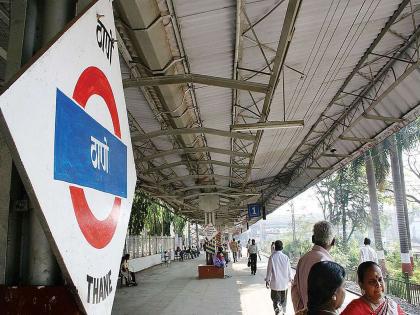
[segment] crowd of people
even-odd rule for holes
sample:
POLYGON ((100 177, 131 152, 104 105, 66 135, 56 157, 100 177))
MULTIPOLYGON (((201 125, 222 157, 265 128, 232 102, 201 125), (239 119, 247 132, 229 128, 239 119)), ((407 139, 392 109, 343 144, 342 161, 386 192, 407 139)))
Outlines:
POLYGON ((193 245, 194 246, 187 246, 189 247, 184 246, 183 245, 182 250, 180 246, 178 246, 175 251, 175 257, 180 257, 178 258, 182 261, 185 259, 189 259, 187 258, 193 259, 200 256, 200 250, 193 245))
POLYGON ((311 250, 300 258, 296 269, 296 273, 293 279, 288 256, 282 253, 283 245, 281 241, 274 242, 273 251, 269 259, 265 281, 267 288, 271 288, 271 297, 275 314, 284 314, 286 310, 287 293, 289 283, 291 283, 291 296, 294 310, 296 315, 326 315, 330 314, 353 315, 400 315, 405 313, 396 302, 386 296, 382 271, 377 261, 376 253, 370 246, 370 240, 366 238, 360 252, 360 264, 357 271, 358 281, 362 294, 360 298, 353 300, 340 314, 338 310, 342 307, 345 297, 345 269, 333 260, 329 250, 336 244, 332 225, 325 220, 314 224, 312 240, 314 244, 311 250))
MULTIPOLYGON (((353 315, 397 315, 406 314, 396 302, 385 295, 385 290, 383 272, 378 263, 378 258, 376 252, 370 245, 370 239, 365 238, 364 243, 360 250, 360 263, 357 270, 357 279, 362 293, 361 297, 350 302, 340 314, 339 311, 342 307, 346 295, 345 284, 345 269, 334 260, 330 253, 336 242, 333 225, 327 221, 320 221, 314 225, 312 239, 313 245, 312 249, 301 257, 298 262, 295 275, 293 275, 289 258, 283 251, 283 243, 279 240, 272 243, 270 256, 268 261, 265 279, 266 287, 271 290, 270 294, 275 314, 285 314, 289 283, 291 286, 291 298, 295 315, 325 315, 330 314, 353 315)), ((231 242, 223 244, 211 255, 213 265, 220 268, 225 268, 230 263, 228 252, 230 248, 234 264, 242 257, 242 245, 234 237, 231 242)), ((254 239, 250 239, 246 245, 248 261, 248 266, 251 270, 251 275, 255 275, 257 270, 257 258, 261 259, 259 249, 254 239)), ((121 276, 125 278, 127 283, 131 285, 136 285, 135 275, 130 269, 128 263, 130 257, 127 253, 121 260, 121 276)), ((175 253, 183 261, 187 255, 192 259, 199 256, 199 248, 183 246, 183 248, 177 247, 175 253)), ((202 248, 206 249, 207 243, 202 248)))

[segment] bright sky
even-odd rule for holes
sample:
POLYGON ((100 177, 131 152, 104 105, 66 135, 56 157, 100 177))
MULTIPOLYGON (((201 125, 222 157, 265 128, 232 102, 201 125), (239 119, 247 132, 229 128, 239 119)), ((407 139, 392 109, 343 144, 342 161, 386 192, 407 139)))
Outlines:
MULTIPOLYGON (((304 216, 311 215, 320 219, 322 218, 322 210, 316 197, 316 189, 312 187, 307 190, 293 199, 295 214, 297 218, 304 216)), ((290 202, 289 202, 284 205, 280 207, 272 213, 267 216, 268 220, 286 216, 291 218, 290 209, 291 209, 290 202)))

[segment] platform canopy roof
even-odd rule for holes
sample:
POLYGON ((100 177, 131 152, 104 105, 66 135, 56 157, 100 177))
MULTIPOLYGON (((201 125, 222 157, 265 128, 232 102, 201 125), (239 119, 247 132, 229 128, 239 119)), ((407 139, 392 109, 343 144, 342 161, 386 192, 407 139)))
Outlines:
POLYGON ((239 226, 246 223, 247 203, 260 202, 265 204, 268 213, 346 164, 388 136, 418 117, 420 97, 419 43, 420 0, 193 0, 159 0, 125 1, 114 1, 125 90, 140 185, 146 191, 170 205, 178 212, 200 223, 205 219, 198 202, 202 196, 215 195, 219 197, 218 219, 221 224, 239 226))
MULTIPOLYGON (((205 219, 199 200, 213 196, 217 201, 216 224, 239 228, 247 222, 247 204, 261 202, 269 213, 360 155, 419 116, 420 90, 419 46, 420 42, 420 0, 117 0, 113 0, 117 32, 114 36, 120 51, 121 68, 138 177, 140 187, 184 216, 201 224, 205 219)), ((10 19, 9 4, 0 4, 0 79, 5 77, 10 19)))

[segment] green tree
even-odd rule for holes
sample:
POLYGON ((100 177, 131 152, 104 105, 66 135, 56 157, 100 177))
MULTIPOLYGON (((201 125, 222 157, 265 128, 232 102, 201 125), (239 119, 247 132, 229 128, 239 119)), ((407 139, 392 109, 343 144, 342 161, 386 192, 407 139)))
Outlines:
POLYGON ((146 230, 149 235, 161 235, 170 236, 170 227, 174 217, 173 213, 166 205, 159 203, 141 189, 136 188, 128 229, 130 235, 137 235, 146 230))
POLYGON ((400 170, 398 151, 396 142, 395 135, 392 135, 389 140, 390 144, 390 152, 391 166, 393 182, 393 188, 395 199, 395 204, 397 216, 399 237, 400 239, 400 248, 402 260, 402 270, 411 274, 412 272, 410 257, 409 244, 409 239, 405 213, 403 188, 401 175, 400 170))
POLYGON ((184 218, 175 214, 173 220, 174 232, 180 236, 184 234, 183 233, 187 220, 184 218))
POLYGON ((357 159, 347 166, 341 169, 318 184, 318 192, 321 196, 317 199, 320 200, 321 206, 325 211, 325 217, 339 228, 343 245, 345 248, 356 229, 365 229, 369 217, 367 211, 367 186, 362 164, 362 159, 357 159))
POLYGON ((151 198, 145 193, 139 189, 136 189, 134 197, 133 202, 128 229, 130 235, 138 235, 144 230, 146 218, 148 214, 149 208, 153 203, 151 198))
POLYGON ((381 224, 379 215, 378 204, 378 198, 377 194, 376 183, 375 170, 373 161, 370 150, 365 155, 365 164, 366 174, 368 185, 369 197, 372 223, 374 234, 375 242, 375 246, 378 253, 379 262, 381 266, 384 271, 386 270, 386 265, 383 246, 381 228, 381 224))

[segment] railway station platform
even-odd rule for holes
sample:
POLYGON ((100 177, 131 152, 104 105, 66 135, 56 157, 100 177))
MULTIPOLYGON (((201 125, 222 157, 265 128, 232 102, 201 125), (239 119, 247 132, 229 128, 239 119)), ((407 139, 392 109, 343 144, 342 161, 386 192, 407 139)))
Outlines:
MULTIPOLYGON (((247 265, 247 258, 242 258, 238 263, 230 264, 225 272, 228 277, 224 279, 216 279, 198 280, 197 266, 204 263, 205 257, 202 253, 198 258, 181 262, 173 262, 167 267, 163 265, 156 266, 140 272, 136 274, 138 286, 134 287, 122 287, 117 290, 112 312, 113 315, 129 315, 134 314, 167 315, 171 314, 184 315, 199 315, 250 314, 257 315, 274 314, 270 297, 270 292, 265 286, 264 280, 268 258, 261 256, 262 261, 258 261, 258 268, 256 276, 252 276, 247 265)), ((287 306, 287 315, 294 314, 289 291, 287 306)), ((357 296, 347 291, 344 306, 352 300, 357 296)))

